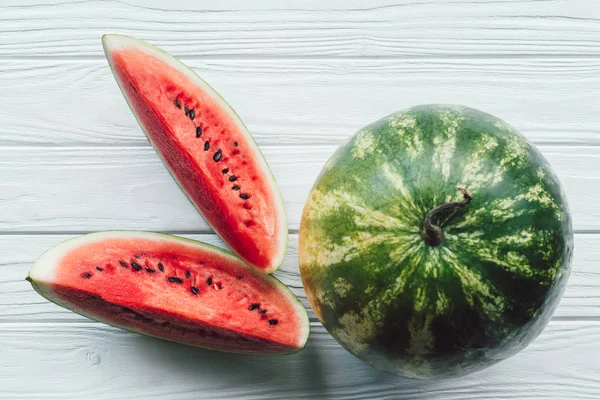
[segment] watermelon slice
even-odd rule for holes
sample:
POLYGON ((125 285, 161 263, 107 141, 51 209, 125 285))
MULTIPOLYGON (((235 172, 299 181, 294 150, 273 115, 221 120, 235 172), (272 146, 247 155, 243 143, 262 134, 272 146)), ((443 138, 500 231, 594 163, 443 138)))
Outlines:
POLYGON ((207 221, 234 252, 249 264, 267 273, 275 271, 283 261, 287 245, 287 223, 283 201, 276 183, 264 158, 249 132, 232 108, 205 82, 178 60, 157 48, 137 39, 118 35, 105 35, 102 40, 106 56, 117 81, 130 107, 147 136, 180 186, 207 221))
POLYGON ((250 267, 231 253, 210 245, 173 236, 142 232, 115 231, 89 234, 66 241, 49 250, 36 261, 27 278, 37 292, 49 300, 82 315, 123 329, 196 346, 226 351, 254 354, 270 354, 295 352, 304 347, 309 333, 309 324, 306 311, 297 298, 281 282, 250 267))

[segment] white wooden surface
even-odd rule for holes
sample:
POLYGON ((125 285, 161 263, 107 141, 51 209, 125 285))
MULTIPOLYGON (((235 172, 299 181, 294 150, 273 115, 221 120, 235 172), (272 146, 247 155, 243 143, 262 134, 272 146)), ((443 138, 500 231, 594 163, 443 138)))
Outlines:
POLYGON ((600 381, 600 175, 600 5, 590 0, 453 0, 309 0, 133 1, 0 0, 0 281, 0 399, 264 399, 411 399, 444 400, 473 399, 600 399, 600 381), (107 32, 129 34, 152 41, 179 56, 206 78, 237 110, 259 142, 281 186, 289 216, 291 237, 288 256, 278 275, 307 305, 299 277, 296 257, 298 220, 309 189, 325 160, 338 145, 361 126, 401 108, 424 103, 459 103, 483 109, 507 120, 537 144, 564 183, 573 215, 576 247, 572 278, 556 315, 541 337, 516 357, 465 378, 431 384, 408 381, 374 371, 343 350, 322 328, 311 311, 312 335, 306 350, 288 357, 250 357, 199 350, 131 334, 90 321, 43 301, 23 279, 33 261, 47 248, 73 235, 101 229, 146 229, 175 233, 220 244, 174 183, 143 136, 121 96, 102 55, 100 35, 107 32))

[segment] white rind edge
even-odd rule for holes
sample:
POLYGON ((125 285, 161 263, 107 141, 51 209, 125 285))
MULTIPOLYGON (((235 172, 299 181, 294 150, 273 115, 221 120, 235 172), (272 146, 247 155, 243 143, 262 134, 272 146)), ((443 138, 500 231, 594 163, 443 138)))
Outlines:
MULTIPOLYGON (((278 218, 277 219, 280 223, 278 229, 280 246, 278 246, 279 253, 274 257, 270 266, 266 268, 255 267, 266 274, 274 273, 284 261, 288 245, 288 230, 287 215, 281 193, 274 177, 263 155, 254 139, 238 115, 224 99, 209 85, 187 66, 177 59, 164 51, 144 41, 123 35, 113 34, 107 34, 102 37, 103 48, 111 69, 134 115, 134 111, 118 77, 115 73, 111 53, 122 49, 133 48, 143 51, 161 60, 180 72, 200 87, 214 99, 223 109, 227 111, 230 117, 236 124, 239 130, 244 133, 253 151, 261 156, 256 158, 265 174, 270 177, 273 183, 273 196, 278 218)), ((142 124, 139 125, 144 129, 142 124)))
MULTIPOLYGON (((36 261, 30 270, 28 277, 35 289, 43 296, 49 300, 90 318, 98 320, 98 318, 86 313, 85 310, 74 309, 58 301, 51 292, 44 287, 53 283, 56 277, 55 272, 63 257, 72 250, 87 244, 101 241, 107 239, 117 239, 122 238, 151 240, 184 244, 205 250, 218 251, 220 256, 226 257, 246 268, 250 272, 269 280, 272 280, 275 284, 292 304, 301 323, 301 333, 297 345, 297 351, 305 347, 310 331, 310 324, 307 312, 301 302, 286 285, 273 276, 263 274, 255 268, 248 265, 228 251, 212 245, 186 238, 158 233, 138 231, 103 231, 84 235, 69 239, 53 247, 41 255, 36 261)), ((120 326, 123 330, 129 328, 120 326)))

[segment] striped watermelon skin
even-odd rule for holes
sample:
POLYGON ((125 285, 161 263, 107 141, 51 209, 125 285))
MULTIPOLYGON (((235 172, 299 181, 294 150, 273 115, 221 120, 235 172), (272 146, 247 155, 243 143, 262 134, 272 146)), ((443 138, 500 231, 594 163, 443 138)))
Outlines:
POLYGON ((547 161, 528 141, 505 122, 480 111, 460 106, 425 105, 394 114, 362 129, 337 151, 327 163, 312 190, 305 206, 300 230, 299 259, 302 278, 311 306, 328 331, 349 351, 379 369, 412 378, 438 378, 462 375, 482 369, 514 354, 526 346, 543 330, 559 301, 569 276, 573 245, 571 221, 564 194, 547 161), (465 188, 472 197, 470 204, 436 215, 433 221, 442 228, 444 236, 441 245, 433 246, 423 233, 425 216, 438 205, 462 200, 457 187, 465 188))

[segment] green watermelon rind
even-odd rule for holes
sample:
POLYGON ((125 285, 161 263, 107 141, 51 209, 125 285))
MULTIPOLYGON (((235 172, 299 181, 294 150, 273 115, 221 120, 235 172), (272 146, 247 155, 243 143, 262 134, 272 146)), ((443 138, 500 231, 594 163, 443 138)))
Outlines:
POLYGON ((417 379, 455 377, 484 368, 520 351, 543 330, 557 306, 569 276, 573 250, 573 235, 567 199, 560 183, 545 157, 515 129, 503 121, 479 110, 457 105, 430 104, 415 107, 392 114, 361 129, 333 154, 317 179, 306 202, 300 226, 298 252, 301 276, 310 305, 326 328, 347 350, 379 369, 417 379), (455 186, 465 186, 467 190, 475 189, 472 203, 457 212, 447 230, 447 242, 438 250, 428 250, 421 235, 423 220, 428 211, 443 203, 461 200, 455 186), (436 347, 438 339, 453 338, 459 334, 446 329, 454 320, 457 333, 461 316, 452 310, 473 306, 464 316, 484 325, 486 332, 476 339, 472 348, 465 347, 465 358, 453 358, 436 347), (473 274, 463 276, 475 279, 460 289, 451 267, 424 265, 431 253, 441 258, 446 248, 455 260, 473 274), (489 308, 462 299, 471 293, 482 293, 482 299, 500 299, 503 303, 491 303, 489 308), (543 298, 533 294, 510 298, 506 294, 526 287, 527 293, 545 293, 543 298), (512 271, 514 262, 507 261, 512 249, 516 256, 529 257, 512 271), (494 209, 488 205, 492 194, 496 200, 511 199, 494 209), (394 322, 393 331, 386 336, 384 326, 394 322), (491 267, 496 257, 508 265, 491 267), (406 265, 412 254, 417 254, 418 260, 406 265), (541 251, 547 251, 547 261, 541 262, 541 251), (480 220, 491 225, 473 227, 480 220), (495 248, 484 251, 492 240, 495 248), (483 244, 467 245, 469 239, 483 244), (480 256, 479 265, 470 264, 480 256), (472 215, 483 208, 483 213, 472 215), (480 307, 481 315, 474 313, 480 307))
MULTIPOLYGON (((273 273, 280 267, 284 260, 288 245, 288 224, 286 211, 282 196, 275 178, 262 152, 251 134, 235 110, 225 101, 221 95, 189 67, 182 62, 165 51, 144 41, 124 35, 112 34, 104 34, 102 38, 104 52, 117 83, 124 96, 128 105, 142 130, 167 169, 182 191, 186 193, 175 174, 163 159, 161 155, 147 133, 127 96, 122 84, 115 73, 113 61, 110 52, 119 42, 124 47, 133 47, 146 52, 151 55, 158 57, 163 61, 177 69, 199 85, 229 112, 239 129, 248 140, 254 155, 254 160, 260 164, 263 172, 270 177, 271 182, 270 186, 275 202, 279 224, 280 245, 278 255, 272 260, 272 264, 267 268, 256 268, 267 274, 273 273)), ((206 221, 217 234, 220 234, 207 219, 206 221)), ((191 200, 189 201, 197 208, 191 200)))
POLYGON ((310 324, 307 312, 301 302, 288 287, 272 275, 266 275, 245 263, 233 253, 217 246, 187 238, 166 234, 151 232, 119 230, 92 233, 65 240, 43 253, 35 262, 26 278, 31 284, 35 291, 48 300, 64 308, 90 319, 131 332, 158 338, 176 343, 181 343, 166 337, 153 335, 139 331, 128 326, 116 324, 98 317, 58 299, 52 292, 48 285, 52 283, 50 273, 54 270, 48 267, 56 267, 61 255, 80 244, 93 242, 94 239, 98 239, 122 237, 142 237, 146 239, 160 239, 182 243, 186 243, 194 247, 213 252, 230 259, 260 279, 271 281, 282 294, 293 304, 303 328, 297 347, 287 352, 275 353, 264 353, 222 350, 204 346, 185 344, 191 346, 211 350, 238 354, 261 355, 269 356, 293 354, 303 349, 306 345, 310 332, 310 324), (46 262, 49 257, 51 262, 46 262))

